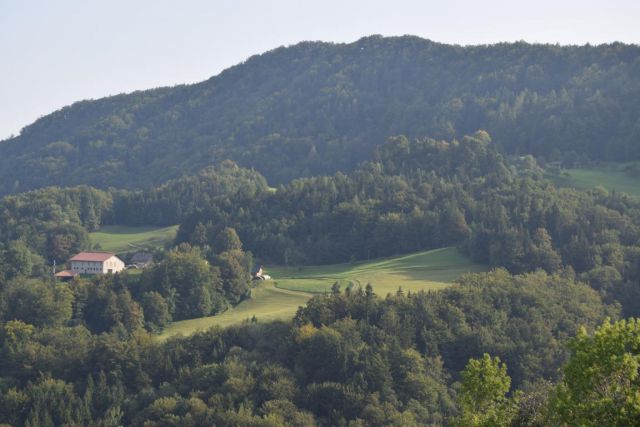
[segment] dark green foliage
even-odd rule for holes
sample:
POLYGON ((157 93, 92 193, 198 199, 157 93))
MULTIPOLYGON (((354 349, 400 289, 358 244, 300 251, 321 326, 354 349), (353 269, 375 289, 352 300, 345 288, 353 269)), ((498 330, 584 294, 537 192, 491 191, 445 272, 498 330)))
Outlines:
POLYGON ((633 315, 639 313, 634 295, 638 295, 637 277, 640 273, 640 255, 636 251, 640 236, 640 201, 626 195, 599 189, 584 193, 569 189, 558 189, 542 178, 540 171, 533 163, 525 171, 513 168, 499 155, 486 132, 479 131, 458 141, 410 140, 402 136, 391 139, 376 150, 374 162, 364 163, 349 175, 339 173, 333 176, 299 179, 273 192, 256 193, 254 198, 237 198, 218 195, 186 215, 181 223, 177 241, 186 241, 204 248, 216 245, 216 237, 224 227, 233 227, 242 238, 243 245, 263 261, 285 264, 319 264, 380 257, 457 244, 463 246, 475 260, 519 274, 539 269, 553 274, 568 265, 602 294, 608 302, 616 300, 622 302, 626 313, 633 315))
MULTIPOLYGON (((25 260, 29 257, 24 251, 23 243, 32 253, 43 257, 46 264, 51 265, 54 260, 59 264, 66 262, 68 258, 81 250, 88 248, 89 243, 87 231, 96 230, 106 212, 111 208, 112 199, 110 194, 85 186, 78 187, 61 189, 53 187, 2 198, 0 202, 0 245, 12 242, 6 249, 4 257, 16 257, 25 260)), ((26 268, 27 264, 12 259, 8 268, 9 276, 17 268, 26 268)), ((41 258, 36 263, 43 263, 41 258)))
MULTIPOLYGON (((486 377, 461 374, 469 358, 480 358, 485 351, 506 360, 514 389, 538 378, 558 379, 558 369, 567 359, 566 344, 582 323, 592 328, 608 314, 615 314, 615 308, 603 306, 596 292, 568 277, 541 272, 517 277, 500 271, 466 277, 458 286, 436 293, 387 296, 384 300, 362 290, 314 297, 298 314, 294 323, 253 323, 222 330, 218 328, 158 344, 139 329, 123 335, 117 326, 112 332, 93 336, 83 327, 37 328, 19 321, 5 322, 0 333, 2 406, 0 422, 42 422, 46 417, 85 425, 114 419, 125 425, 189 424, 292 425, 440 425, 449 423, 462 410, 462 419, 475 409, 490 417, 505 411, 521 420, 535 416, 536 405, 525 399, 518 408, 503 398, 509 387, 500 369, 499 389, 484 391, 486 377), (458 379, 463 378, 463 395, 487 394, 487 405, 474 406, 475 398, 455 400, 458 379)), ((157 294, 146 293, 145 298, 161 299, 157 294)))
POLYGON ((509 184, 513 177, 504 160, 496 151, 485 131, 480 131, 459 141, 446 142, 427 139, 410 141, 403 137, 392 138, 376 151, 376 162, 365 163, 349 175, 339 173, 333 176, 300 179, 278 188, 276 192, 260 192, 249 198, 220 194, 201 204, 181 220, 177 241, 200 245, 210 245, 216 250, 224 249, 216 239, 223 227, 232 227, 241 237, 245 247, 266 261, 288 264, 318 264, 379 257, 461 243, 471 234, 469 222, 472 217, 475 197, 481 197, 488 187, 509 184), (398 144, 404 149, 402 156, 396 152, 398 144))
POLYGON ((2 272, 0 272, 0 277, 10 280, 18 276, 30 276, 33 269, 33 255, 24 242, 18 240, 18 241, 9 242, 5 250, 1 254, 1 261, 0 262, 4 267, 2 272))
POLYGON ((505 152, 550 157, 570 163, 580 159, 625 160, 640 158, 638 146, 639 48, 633 45, 565 46, 518 43, 466 47, 445 45, 414 37, 384 38, 374 35, 349 44, 305 43, 260 54, 200 84, 137 92, 98 100, 79 102, 47 116, 24 128, 19 136, 0 143, 0 195, 44 186, 88 184, 99 187, 145 188, 230 158, 242 165, 256 168, 273 182, 282 183, 293 178, 349 170, 370 155, 372 148, 397 133, 417 137, 427 134, 450 140, 480 129, 487 129, 505 152))
POLYGON ((140 303, 133 299, 128 288, 127 277, 107 275, 99 276, 93 280, 73 280, 71 287, 75 295, 74 317, 76 322, 83 324, 94 333, 98 333, 120 329, 130 333, 139 329, 144 325, 144 315, 140 303))
POLYGON ((77 224, 64 224, 64 225, 53 227, 47 231, 46 251, 44 256, 49 260, 67 260, 84 248, 88 248, 89 244, 88 236, 86 230, 81 226, 77 224))
POLYGON ((461 414, 454 424, 463 427, 486 427, 511 426, 517 407, 516 399, 507 399, 506 394, 510 391, 511 380, 507 373, 507 366, 496 357, 492 359, 486 352, 481 359, 470 359, 461 375, 461 390, 458 398, 461 414))
POLYGON ((25 426, 34 426, 53 427, 62 425, 81 424, 90 420, 88 413, 83 413, 82 402, 75 392, 73 386, 63 381, 49 378, 44 378, 34 384, 30 384, 26 391, 27 395, 30 399, 30 408, 25 421, 25 426))
MULTIPOLYGON (((351 172, 295 180, 272 191, 260 174, 227 161, 194 177, 184 177, 147 191, 48 188, 2 199, 0 208, 0 422, 27 425, 443 425, 455 419, 494 425, 513 419, 513 425, 545 424, 551 387, 544 381, 560 381, 559 369, 570 355, 566 343, 583 324, 590 329, 607 316, 640 314, 640 201, 621 194, 597 189, 586 193, 556 188, 544 178, 531 157, 512 167, 498 152, 487 132, 479 131, 458 140, 391 138, 351 172), (261 259, 291 264, 357 260, 455 244, 467 249, 474 258, 500 268, 489 273, 463 276, 456 285, 438 292, 377 297, 371 285, 341 291, 337 283, 328 295, 317 296, 298 312, 293 324, 252 322, 225 330, 215 329, 157 344, 145 330, 158 331, 171 320, 212 315, 250 295, 251 251, 261 259), (54 285, 50 279, 25 278, 44 274, 42 258, 65 257, 86 246, 86 231, 104 222, 131 224, 180 224, 177 248, 158 254, 158 263, 137 276, 124 273, 54 285), (482 404, 483 372, 499 372, 500 381, 492 397, 482 404), (515 399, 503 397, 510 388, 500 364, 491 359, 467 364, 487 352, 507 363, 515 399)), ((608 378, 605 386, 621 384, 608 378)), ((578 342, 591 343, 582 333, 578 342)))
POLYGON ((563 347, 566 339, 574 334, 582 324, 594 325, 608 314, 617 314, 614 308, 604 308, 596 292, 564 275, 549 275, 541 271, 523 276, 512 276, 502 269, 489 273, 464 276, 459 285, 436 293, 388 297, 381 303, 371 304, 364 293, 347 298, 338 294, 313 299, 297 314, 296 323, 301 324, 309 322, 315 325, 330 324, 342 318, 367 319, 382 328, 405 345, 413 342, 423 354, 443 357, 447 368, 461 372, 469 359, 486 352, 497 355, 508 364, 515 385, 540 377, 554 378, 567 353, 563 347))
POLYGON ((9 282, 3 286, 0 296, 1 302, 0 321, 18 320, 41 327, 46 326, 62 326, 71 319, 72 311, 73 294, 66 285, 56 285, 36 280, 31 280, 20 278, 9 282))
POLYGON ((209 167, 199 171, 197 175, 181 177, 145 191, 112 191, 113 199, 113 208, 104 216, 104 223, 135 225, 172 225, 178 223, 188 214, 212 203, 224 203, 228 204, 232 201, 237 204, 246 203, 268 191, 268 187, 265 178, 255 171, 241 168, 231 161, 223 161, 215 167, 209 167))
MULTIPOLYGON (((218 233, 213 242, 213 249, 216 253, 220 253, 232 251, 238 251, 242 250, 242 244, 235 229, 226 227, 218 233)), ((205 229, 200 222, 199 226, 202 226, 201 230, 205 229)), ((198 234, 198 226, 194 233, 198 234)))
POLYGON ((82 326, 72 327, 45 327, 41 329, 37 329, 33 326, 18 320, 12 320, 3 324, 1 333, 2 343, 1 351, 2 355, 1 364, 1 370, 4 376, 11 375, 14 379, 35 381, 41 373, 52 372, 59 378, 74 378, 92 368, 83 365, 86 361, 93 343, 93 338, 88 330, 82 326))
POLYGON ((637 426, 640 420, 640 385, 638 367, 640 360, 640 319, 630 319, 612 323, 608 320, 590 336, 583 328, 570 343, 571 357, 563 368, 564 378, 555 391, 550 403, 549 415, 553 422, 559 425, 577 424, 587 426, 609 425, 614 426, 637 426))
MULTIPOLYGON (((15 262, 2 261, 0 270, 9 277, 28 272, 29 258, 34 266, 43 265, 36 255, 65 258, 86 245, 86 224, 80 217, 90 207, 102 206, 96 214, 105 221, 134 225, 149 221, 159 224, 181 221, 176 242, 187 242, 201 249, 202 256, 222 269, 222 293, 233 304, 248 295, 248 254, 229 255, 243 246, 263 261, 287 264, 309 263, 314 264, 373 258, 451 245, 462 245, 478 261, 519 273, 541 268, 552 274, 567 265, 596 287, 608 301, 623 300, 625 312, 634 315, 640 259, 635 250, 640 238, 640 202, 625 195, 600 189, 586 193, 556 188, 544 179, 532 158, 526 167, 515 169, 498 153, 487 132, 478 131, 459 140, 446 141, 393 137, 375 150, 373 162, 365 162, 350 174, 300 179, 271 192, 262 176, 226 161, 195 176, 182 178, 146 192, 114 191, 108 194, 85 187, 62 190, 53 187, 3 199, 6 224, 2 231, 8 245, 2 254, 16 258, 15 262)), ((190 298, 199 308, 189 307, 189 314, 219 311, 225 304, 206 287, 195 287, 190 298)), ((158 290, 174 312, 177 289, 161 274, 148 290, 158 290)), ((135 292, 138 302, 143 292, 135 292)), ((42 266, 33 271, 42 274, 42 266)))
POLYGON ((220 270, 220 277, 224 294, 228 301, 232 304, 236 304, 250 295, 252 260, 250 254, 245 253, 238 249, 223 252, 215 256, 214 263, 220 270))
POLYGON ((153 291, 142 294, 141 305, 144 312, 145 326, 151 331, 158 332, 171 321, 172 317, 167 303, 160 293, 153 291))
POLYGON ((201 251, 186 244, 182 244, 175 249, 167 253, 162 261, 156 266, 145 272, 141 280, 141 286, 146 290, 158 292, 161 296, 169 301, 169 306, 174 319, 182 319, 206 316, 219 312, 224 307, 225 303, 219 269, 211 266, 202 256, 201 251))

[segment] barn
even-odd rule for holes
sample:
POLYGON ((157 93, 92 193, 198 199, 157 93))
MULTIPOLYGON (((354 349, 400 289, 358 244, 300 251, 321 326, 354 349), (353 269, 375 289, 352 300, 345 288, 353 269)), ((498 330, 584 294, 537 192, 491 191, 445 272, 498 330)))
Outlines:
POLYGON ((69 260, 71 265, 70 271, 82 274, 98 274, 117 273, 125 269, 125 263, 113 253, 105 252, 80 252, 74 256, 69 260))

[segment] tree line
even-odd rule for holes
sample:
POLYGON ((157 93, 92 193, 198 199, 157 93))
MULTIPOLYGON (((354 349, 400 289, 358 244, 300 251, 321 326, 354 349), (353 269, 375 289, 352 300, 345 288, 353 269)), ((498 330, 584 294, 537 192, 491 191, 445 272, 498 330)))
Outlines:
POLYGON ((464 276, 456 286, 439 292, 397 293, 381 299, 371 288, 343 291, 336 287, 330 294, 315 297, 299 310, 293 322, 252 322, 224 329, 216 328, 158 343, 140 327, 127 334, 118 329, 94 335, 85 324, 63 322, 69 313, 61 315, 62 323, 33 324, 26 318, 3 321, 0 331, 1 374, 0 422, 31 426, 76 425, 238 425, 242 426, 479 425, 570 425, 578 418, 588 425, 632 425, 639 414, 633 400, 638 391, 636 364, 640 331, 635 321, 610 324, 602 319, 619 316, 619 306, 605 304, 597 292, 575 279, 569 270, 550 275, 542 271, 514 276, 503 270, 464 276))

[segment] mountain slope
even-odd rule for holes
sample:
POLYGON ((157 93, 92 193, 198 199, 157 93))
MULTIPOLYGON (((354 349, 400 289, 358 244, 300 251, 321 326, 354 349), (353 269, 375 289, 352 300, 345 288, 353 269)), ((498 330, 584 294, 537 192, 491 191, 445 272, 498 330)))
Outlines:
POLYGON ((374 146, 395 134, 452 138, 486 128, 499 146, 509 153, 531 153, 555 158, 575 152, 590 158, 615 160, 640 158, 640 47, 620 44, 577 47, 566 47, 520 43, 470 47, 450 46, 414 37, 386 38, 373 36, 348 44, 306 42, 253 57, 200 84, 144 91, 77 103, 53 113, 24 128, 19 136, 0 143, 0 194, 51 185, 89 184, 100 187, 141 188, 195 171, 226 158, 261 171, 271 182, 285 182, 294 177, 347 170, 368 156, 374 146))

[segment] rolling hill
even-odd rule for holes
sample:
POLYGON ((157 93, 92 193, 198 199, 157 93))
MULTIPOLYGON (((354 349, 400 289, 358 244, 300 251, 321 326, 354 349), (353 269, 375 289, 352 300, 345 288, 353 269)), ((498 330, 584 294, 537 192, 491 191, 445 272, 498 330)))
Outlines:
POLYGON ((589 158, 612 161, 639 159, 640 113, 640 47, 634 45, 560 46, 519 43, 464 47, 441 44, 411 36, 388 38, 373 35, 349 44, 306 42, 256 55, 210 79, 196 84, 148 90, 95 100, 78 102, 44 117, 24 128, 19 136, 0 142, 0 194, 14 193, 48 185, 88 184, 101 188, 145 188, 228 159, 263 173, 271 183, 283 183, 293 178, 349 170, 372 153, 372 149, 392 135, 451 139, 485 128, 504 152, 552 157, 578 153, 589 158))

